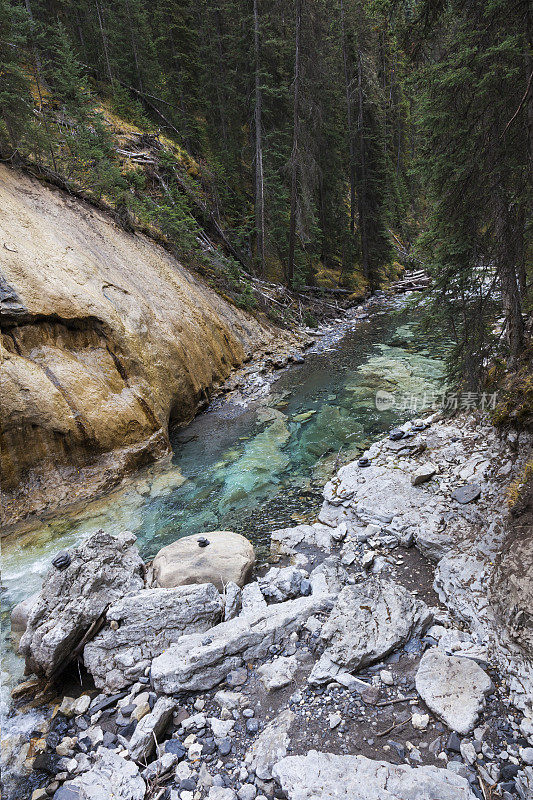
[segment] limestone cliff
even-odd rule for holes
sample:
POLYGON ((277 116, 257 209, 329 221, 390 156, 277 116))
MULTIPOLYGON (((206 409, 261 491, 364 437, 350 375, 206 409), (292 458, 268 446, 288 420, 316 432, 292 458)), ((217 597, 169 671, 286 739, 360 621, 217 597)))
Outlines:
POLYGON ((154 242, 142 235, 126 233, 100 210, 0 165, 0 314, 2 343, 0 353, 0 473, 4 504, 4 523, 12 523, 30 513, 88 496, 114 482, 122 473, 168 450, 168 421, 187 422, 206 399, 208 392, 253 352, 272 342, 278 331, 229 304, 154 242))

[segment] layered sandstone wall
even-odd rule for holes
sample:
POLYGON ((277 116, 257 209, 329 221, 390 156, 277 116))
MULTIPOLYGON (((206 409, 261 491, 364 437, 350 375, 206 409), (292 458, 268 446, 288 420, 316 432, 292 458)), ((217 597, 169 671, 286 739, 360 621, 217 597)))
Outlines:
POLYGON ((206 399, 209 389, 223 380, 252 353, 270 344, 279 332, 227 302, 145 235, 126 233, 102 211, 15 171, 0 165, 0 475, 4 501, 4 523, 11 523, 34 511, 87 496, 113 483, 122 473, 168 450, 168 421, 187 422, 206 399))

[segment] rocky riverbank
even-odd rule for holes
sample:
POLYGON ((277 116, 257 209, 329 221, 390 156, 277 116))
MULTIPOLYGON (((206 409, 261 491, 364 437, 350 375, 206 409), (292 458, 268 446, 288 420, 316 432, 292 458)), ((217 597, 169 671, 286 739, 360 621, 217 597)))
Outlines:
POLYGON ((414 425, 410 423, 370 448, 364 460, 345 465, 324 488, 324 502, 317 522, 272 532, 272 567, 257 571, 247 584, 251 556, 244 543, 233 543, 239 558, 234 572, 220 576, 220 560, 210 558, 210 532, 194 537, 190 574, 199 573, 203 583, 185 585, 184 570, 169 568, 169 560, 181 565, 184 553, 168 554, 153 567, 142 565, 131 533, 117 538, 102 532, 56 560, 31 611, 21 645, 31 669, 50 679, 73 657, 81 659, 89 674, 57 704, 52 720, 6 745, 7 789, 15 797, 16 773, 33 767, 23 786, 36 786, 33 797, 78 798, 108 797, 183 800, 262 800, 270 797, 379 800, 529 799, 533 792, 533 682, 530 625, 531 563, 505 557, 509 535, 512 553, 519 547, 506 510, 506 490, 531 457, 531 438, 526 434, 503 436, 475 415, 444 421, 435 416, 414 425), (168 576, 160 586, 163 562, 168 576), (511 586, 513 609, 507 606, 511 586))
POLYGON ((169 451, 168 424, 187 424, 235 369, 252 358, 285 357, 306 338, 280 330, 264 317, 258 318, 222 298, 201 278, 145 235, 125 232, 104 212, 65 193, 48 188, 26 175, 0 164, 0 236, 2 240, 2 263, 0 273, 0 388, 3 414, 0 423, 0 473, 3 495, 2 526, 12 525, 32 514, 43 513, 107 490, 125 476, 169 451))

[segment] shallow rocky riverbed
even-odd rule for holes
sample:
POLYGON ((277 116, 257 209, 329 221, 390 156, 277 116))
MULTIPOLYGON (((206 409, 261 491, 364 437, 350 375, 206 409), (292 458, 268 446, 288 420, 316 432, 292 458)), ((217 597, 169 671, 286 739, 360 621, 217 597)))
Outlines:
MULTIPOLYGON (((500 437, 483 419, 464 415, 449 421, 435 415, 369 447, 368 466, 347 463, 324 488, 324 503, 315 522, 271 532, 272 566, 259 569, 244 587, 227 579, 220 594, 211 584, 159 588, 137 554, 133 536, 101 533, 69 551, 47 575, 40 598, 32 608, 22 642, 29 664, 49 678, 69 650, 77 647, 93 677, 71 670, 52 717, 6 744, 7 790, 14 797, 97 798, 193 800, 334 799, 387 800, 524 799, 533 797, 533 685, 530 658, 517 624, 508 628, 501 616, 501 562, 496 555, 506 548, 505 488, 526 462, 532 443, 525 434, 500 437), (165 596, 168 608, 164 615, 151 614, 165 596), (115 594, 103 602, 98 593, 103 584, 115 594)), ((207 546, 197 545, 208 561, 209 537, 207 546)))

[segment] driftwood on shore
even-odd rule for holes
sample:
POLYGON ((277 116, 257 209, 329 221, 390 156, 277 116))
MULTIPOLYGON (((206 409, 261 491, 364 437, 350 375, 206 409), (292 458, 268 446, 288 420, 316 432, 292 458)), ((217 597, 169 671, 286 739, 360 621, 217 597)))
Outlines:
POLYGON ((402 293, 408 291, 422 291, 428 287, 431 283, 431 279, 422 268, 416 271, 409 273, 402 279, 393 283, 391 287, 395 293, 396 292, 402 293))

